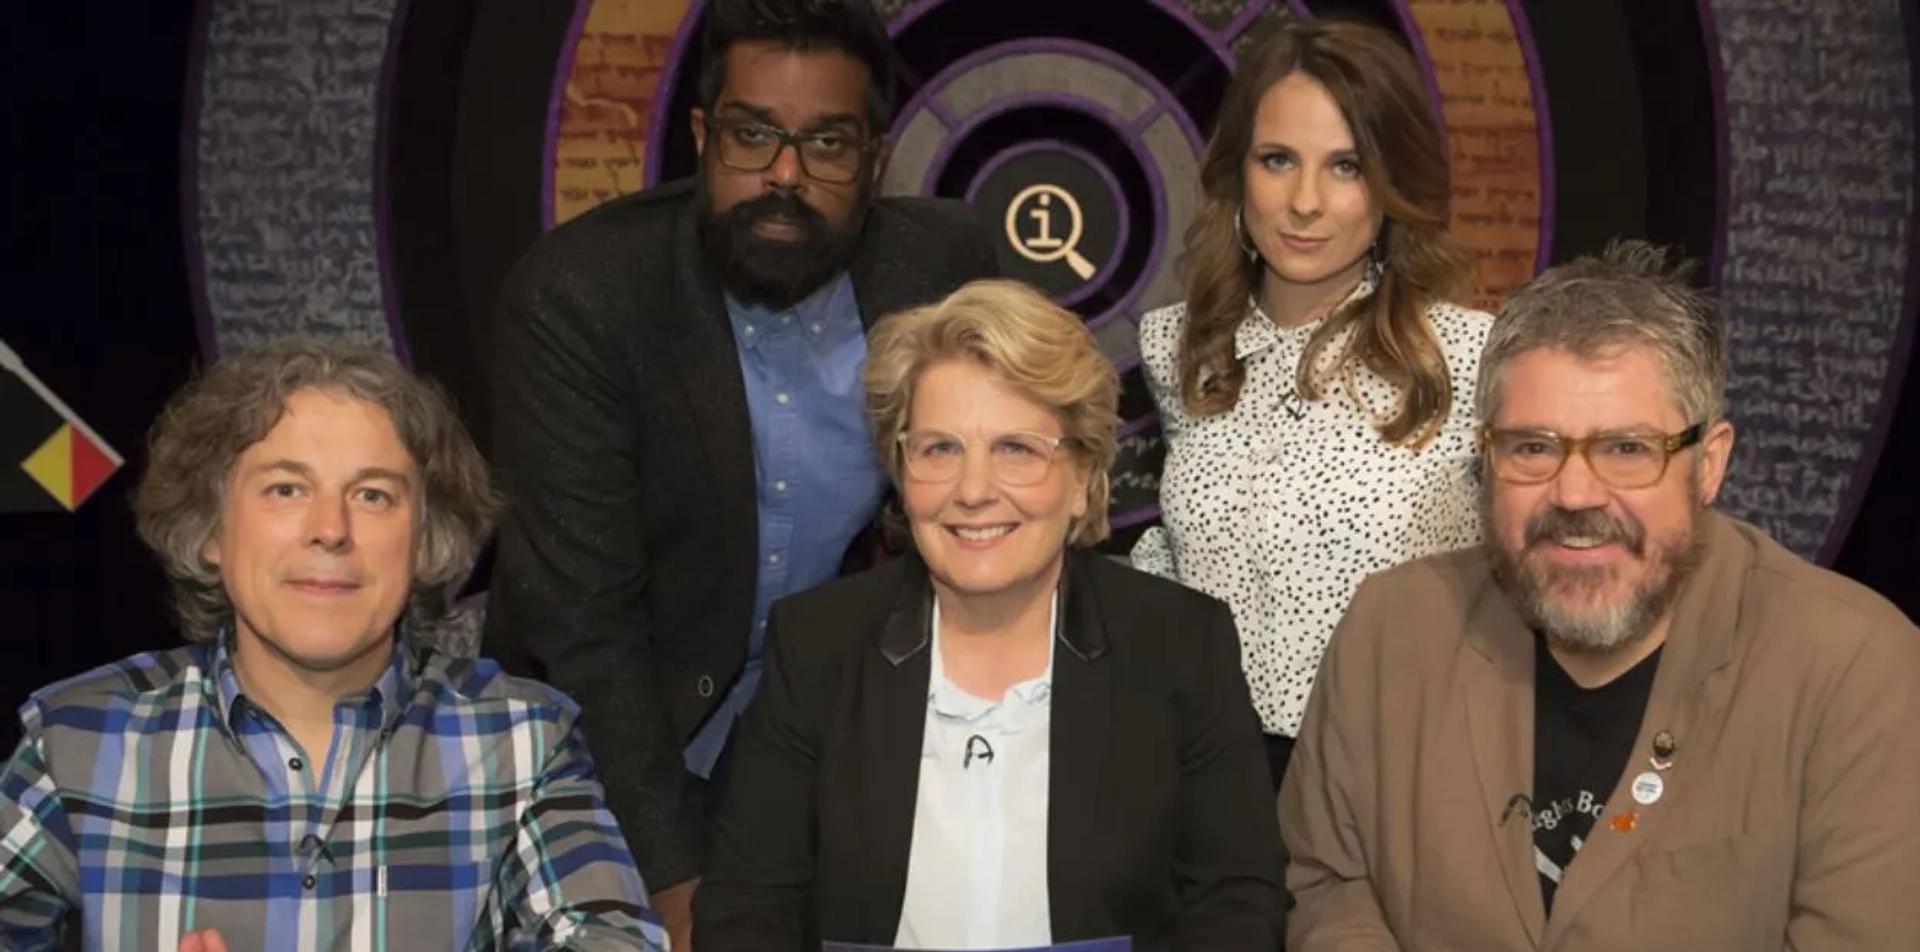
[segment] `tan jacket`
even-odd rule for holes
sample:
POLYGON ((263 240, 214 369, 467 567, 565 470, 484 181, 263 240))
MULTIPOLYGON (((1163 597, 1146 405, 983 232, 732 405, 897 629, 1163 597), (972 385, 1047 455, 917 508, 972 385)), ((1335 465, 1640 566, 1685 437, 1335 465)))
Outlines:
POLYGON ((1545 917, 1526 806, 1506 807, 1533 786, 1533 638, 1490 575, 1484 550, 1467 550, 1399 566, 1362 584, 1326 655, 1281 795, 1282 830, 1292 854, 1287 883, 1298 901, 1289 921, 1289 952, 1329 950, 1631 952, 1920 951, 1920 633, 1897 609, 1861 586, 1803 561, 1746 524, 1709 513, 1707 559, 1680 596, 1631 761, 1557 891, 1552 918, 1545 917), (1661 798, 1641 807, 1628 792, 1662 730, 1677 742, 1661 798))

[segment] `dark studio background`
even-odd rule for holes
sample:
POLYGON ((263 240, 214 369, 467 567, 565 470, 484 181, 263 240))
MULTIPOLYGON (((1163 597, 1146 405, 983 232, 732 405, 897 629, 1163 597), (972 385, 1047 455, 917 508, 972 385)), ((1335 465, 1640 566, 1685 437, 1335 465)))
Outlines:
POLYGON ((127 458, 127 464, 74 513, 0 516, 0 627, 7 654, 0 666, 0 732, 10 749, 18 731, 11 711, 36 687, 121 656, 173 643, 162 577, 135 536, 129 499, 144 434, 167 395, 187 379, 198 353, 180 221, 181 110, 194 9, 185 0, 124 0, 98 4, 35 4, 14 8, 0 44, 0 86, 5 96, 0 223, 0 336, 29 359, 38 376, 127 458))
MULTIPOLYGON (((0 706, 9 710, 34 688, 123 655, 173 644, 160 575, 134 535, 128 497, 142 463, 142 439, 164 397, 187 378, 199 356, 183 238, 181 118, 194 24, 194 6, 185 0, 118 0, 114 2, 23 5, 12 12, 0 53, 0 88, 5 88, 0 336, 25 355, 38 375, 128 459, 125 467, 75 514, 0 516, 0 627, 9 654, 0 666, 0 706)), ((540 125, 568 5, 521 0, 417 3, 404 39, 390 179, 397 286, 415 365, 443 379, 457 394, 484 447, 487 423, 485 322, 499 278, 539 230, 540 125)), ((1546 59, 1553 116, 1587 118, 1555 123, 1555 158, 1560 165, 1603 164, 1610 176, 1560 176, 1553 247, 1555 260, 1595 249, 1614 234, 1642 234, 1707 256, 1713 239, 1712 209, 1688 197, 1713 190, 1713 145, 1696 132, 1712 115, 1702 96, 1664 92, 1705 89, 1701 75, 1670 75, 1671 85, 1647 86, 1647 77, 1687 72, 1687 56, 1658 54, 1663 44, 1698 48, 1697 26, 1670 0, 1579 3, 1526 2, 1538 44, 1558 54, 1546 59)), ((1920 386, 1881 401, 1892 422, 1874 476, 1832 564, 1920 616, 1920 590, 1907 558, 1920 521, 1920 386)), ((1387 17, 1385 3, 1351 2, 1316 5, 1376 19, 1387 17)), ((959 24, 941 34, 957 54, 977 43, 959 24)), ((1058 15, 1066 0, 1024 1, 1033 16, 1058 15)), ((1193 86, 1200 100, 1225 80, 1202 78, 1193 86)), ((0 715, 0 740, 11 746, 17 725, 0 715)))

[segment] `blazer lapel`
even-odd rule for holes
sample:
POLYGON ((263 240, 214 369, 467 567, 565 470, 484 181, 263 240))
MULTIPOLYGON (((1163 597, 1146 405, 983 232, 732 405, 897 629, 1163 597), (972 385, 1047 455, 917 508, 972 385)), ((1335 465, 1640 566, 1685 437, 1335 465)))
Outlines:
POLYGON ((1089 574, 1083 571, 1084 559, 1101 557, 1069 550, 1065 555, 1055 636, 1051 719, 1047 849, 1049 902, 1055 941, 1090 937, 1088 923, 1066 916, 1097 908, 1097 897, 1089 892, 1088 851, 1098 851, 1102 828, 1099 798, 1107 779, 1102 774, 1108 761, 1113 702, 1109 665, 1101 664, 1110 644, 1089 574))
POLYGON ((1707 537, 1705 559, 1678 598, 1645 713, 1629 759, 1589 837, 1567 869, 1556 899, 1544 946, 1550 949, 1605 883, 1659 830, 1700 767, 1697 758, 1690 772, 1687 752, 1712 748, 1724 722, 1725 706, 1732 687, 1730 678, 1715 677, 1731 664, 1739 619, 1740 597, 1747 566, 1742 542, 1723 516, 1708 510, 1696 529, 1707 537), (1658 773, 1665 786, 1660 799, 1642 806, 1632 796, 1633 779, 1650 770, 1654 736, 1669 733, 1676 745, 1671 767, 1658 773), (1631 814, 1631 823, 1614 821, 1631 814))
POLYGON ((883 624, 877 651, 866 661, 869 706, 860 720, 870 734, 864 784, 875 861, 868 913, 868 941, 890 945, 897 935, 909 866, 930 684, 930 612, 932 593, 924 563, 915 555, 907 555, 898 566, 902 573, 895 600, 883 624))
POLYGON ((701 212, 695 203, 684 208, 678 228, 681 266, 676 269, 676 295, 662 305, 680 311, 670 322, 673 330, 665 335, 673 352, 672 362, 692 413, 701 447, 708 460, 720 505, 710 515, 724 525, 723 537, 735 541, 729 564, 719 569, 724 572, 745 573, 744 578, 757 578, 757 512, 751 420, 739 358, 718 279, 708 268, 701 253, 697 224, 701 212))
POLYGON ((1534 789, 1534 644, 1532 636, 1499 586, 1490 577, 1485 581, 1469 621, 1467 639, 1472 656, 1467 657, 1461 687, 1465 694, 1473 755, 1481 786, 1481 801, 1497 856, 1517 912, 1530 939, 1538 946, 1545 930, 1545 909, 1534 861, 1530 811, 1522 804, 1514 805, 1514 796, 1534 789))

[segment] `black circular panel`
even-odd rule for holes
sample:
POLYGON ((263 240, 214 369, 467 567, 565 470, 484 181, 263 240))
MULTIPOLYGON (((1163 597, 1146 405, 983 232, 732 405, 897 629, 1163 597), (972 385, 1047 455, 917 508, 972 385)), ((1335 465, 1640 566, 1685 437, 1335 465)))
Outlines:
POLYGON ((1125 218, 1117 185, 1068 146, 1049 144, 1017 153, 989 166, 973 192, 972 205, 981 212, 997 238, 1003 275, 1031 284, 1053 297, 1071 298, 1094 286, 1116 263, 1125 218))

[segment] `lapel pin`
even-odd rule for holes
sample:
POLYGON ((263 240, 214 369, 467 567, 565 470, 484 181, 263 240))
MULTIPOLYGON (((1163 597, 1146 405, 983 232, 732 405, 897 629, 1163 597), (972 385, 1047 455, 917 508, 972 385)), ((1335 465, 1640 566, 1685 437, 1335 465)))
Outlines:
POLYGON ((1610 826, 1615 832, 1624 833, 1632 832, 1637 827, 1637 815, 1635 811, 1630 810, 1624 813, 1613 816, 1610 820, 1610 826))
POLYGON ((1672 734, 1665 730, 1661 730, 1655 736, 1652 743, 1653 754, 1649 762, 1655 771, 1664 771, 1669 769, 1673 766, 1672 758, 1677 746, 1672 734))
POLYGON ((1643 772, 1635 778, 1630 791, 1635 802, 1643 806, 1650 805, 1658 801, 1664 793, 1664 779, 1656 772, 1643 772))

